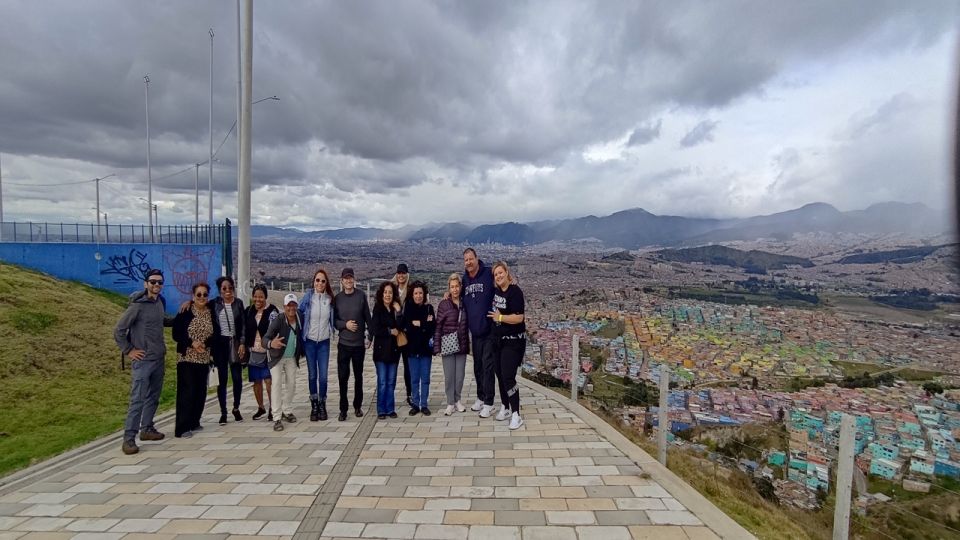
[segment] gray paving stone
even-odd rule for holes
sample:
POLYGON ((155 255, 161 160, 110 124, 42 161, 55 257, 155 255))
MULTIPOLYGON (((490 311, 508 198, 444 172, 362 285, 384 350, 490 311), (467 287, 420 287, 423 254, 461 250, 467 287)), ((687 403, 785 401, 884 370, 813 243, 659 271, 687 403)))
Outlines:
POLYGON ((417 525, 411 524, 391 524, 373 523, 365 526, 361 536, 365 538, 413 539, 417 525))
POLYGON ((397 486, 384 486, 368 485, 363 487, 359 492, 360 496, 371 497, 403 497, 410 486, 399 485, 397 486))
POLYGON ((107 518, 132 519, 143 519, 152 518, 165 507, 158 505, 123 505, 106 515, 107 518))
POLYGON ((494 512, 494 525, 511 525, 546 526, 546 520, 544 512, 538 511, 529 511, 499 510, 494 512))
POLYGON ((614 511, 595 511, 598 525, 648 525, 651 523, 645 511, 641 510, 618 510, 614 511))
POLYGON ((576 526, 577 534, 580 540, 631 540, 632 536, 628 528, 623 526, 576 526))
POLYGON ((515 511, 519 510, 519 499, 509 499, 485 498, 483 499, 472 499, 469 509, 475 511, 515 511))
POLYGON ((71 504, 103 504, 108 502, 116 497, 116 493, 79 493, 71 496, 64 502, 71 504))
POLYGON ((482 476, 480 476, 482 477, 474 477, 473 484, 479 486, 504 487, 513 487, 517 486, 517 477, 511 477, 482 476))
POLYGON ((468 537, 469 540, 521 540, 520 528, 512 526, 471 526, 468 537))
POLYGON ((424 524, 417 527, 414 538, 426 540, 467 540, 469 531, 468 526, 456 525, 440 525, 424 524))
POLYGON ((586 486, 585 489, 587 496, 593 498, 626 498, 635 496, 634 492, 630 489, 630 486, 586 486))
POLYGON ((393 509, 378 509, 356 508, 349 509, 344 517, 338 521, 358 523, 394 523, 398 515, 398 511, 393 509))
POLYGON ((523 540, 577 540, 576 530, 572 527, 548 526, 550 527, 532 526, 527 527, 522 527, 522 536, 523 540))

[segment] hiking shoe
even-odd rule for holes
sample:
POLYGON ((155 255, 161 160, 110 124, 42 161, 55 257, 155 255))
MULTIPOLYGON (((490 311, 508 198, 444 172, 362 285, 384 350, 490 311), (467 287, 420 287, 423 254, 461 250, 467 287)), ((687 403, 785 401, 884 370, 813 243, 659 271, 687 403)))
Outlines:
POLYGON ((482 400, 479 399, 475 401, 475 403, 471 406, 471 410, 475 412, 479 412, 482 408, 484 404, 482 400))
POLYGON ((420 409, 416 407, 412 407, 409 412, 409 416, 414 416, 420 412, 420 409))
POLYGON ((457 411, 461 413, 466 411, 466 409, 464 405, 459 401, 457 401, 455 405, 457 411))
POLYGON ((428 407, 424 407, 419 411, 425 416, 429 416, 433 413, 431 411, 428 407))
POLYGON ((452 415, 455 409, 454 405, 448 405, 445 410, 444 413, 445 416, 449 416, 452 415))
POLYGON ((478 415, 482 418, 489 418, 492 414, 493 406, 483 405, 478 415))
POLYGON ((252 417, 253 420, 258 420, 263 417, 266 413, 266 411, 263 407, 259 407, 257 411, 252 417))
POLYGON ((275 431, 283 431, 284 427, 281 421, 277 420, 274 424, 273 429, 275 431))
POLYGON ((506 420, 511 417, 511 412, 509 408, 501 406, 499 411, 495 417, 497 421, 502 421, 506 420))
POLYGON ((122 445, 121 449, 124 454, 129 455, 135 454, 139 452, 139 448, 136 444, 134 440, 125 440, 122 445))
POLYGON ((524 422, 523 421, 518 412, 514 412, 516 413, 512 413, 511 421, 509 425, 509 429, 515 430, 522 426, 524 422))
POLYGON ((165 436, 164 434, 158 431, 153 427, 148 427, 140 432, 140 437, 141 441, 156 441, 163 440, 165 436))
POLYGON ((282 420, 283 420, 289 423, 296 423, 297 420, 293 413, 289 413, 291 414, 282 414, 281 416, 282 420))

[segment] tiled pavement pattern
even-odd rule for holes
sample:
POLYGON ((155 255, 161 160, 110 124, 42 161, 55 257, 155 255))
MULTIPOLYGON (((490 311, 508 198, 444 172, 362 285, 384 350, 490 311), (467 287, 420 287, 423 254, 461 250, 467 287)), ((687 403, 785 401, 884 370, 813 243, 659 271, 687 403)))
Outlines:
MULTIPOLYGON (((246 421, 217 426, 218 406, 207 404, 203 430, 190 439, 173 439, 169 420, 159 425, 169 436, 159 443, 142 443, 139 455, 122 455, 119 434, 68 461, 60 457, 9 479, 0 488, 0 540, 66 539, 123 540, 174 538, 195 539, 415 538, 432 539, 588 539, 653 538, 659 540, 720 538, 713 530, 730 530, 706 525, 625 455, 556 399, 525 387, 521 389, 524 427, 512 433, 504 423, 469 412, 443 417, 441 362, 434 360, 430 403, 435 415, 409 417, 404 403, 398 419, 376 420, 375 409, 364 418, 337 422, 336 362, 331 361, 328 422, 309 422, 305 366, 301 366, 298 383, 298 422, 277 433, 267 421, 251 421, 253 393, 245 389, 242 406, 246 421)), ((375 374, 370 361, 365 365, 366 403, 371 404, 375 374)), ((468 359, 465 406, 473 402, 472 367, 468 359)), ((403 384, 400 380, 397 402, 402 405, 403 384)))

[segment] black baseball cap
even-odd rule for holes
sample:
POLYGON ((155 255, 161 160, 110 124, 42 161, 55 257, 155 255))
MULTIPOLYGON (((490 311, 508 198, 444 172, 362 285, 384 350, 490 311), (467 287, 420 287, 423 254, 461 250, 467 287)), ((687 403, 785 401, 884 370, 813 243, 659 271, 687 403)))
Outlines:
POLYGON ((400 263, 397 267, 396 273, 401 274, 399 273, 407 274, 409 273, 408 266, 404 263, 400 263))
POLYGON ((354 278, 354 271, 351 267, 347 267, 342 270, 341 274, 341 278, 354 278))
POLYGON ((156 268, 154 268, 147 271, 144 276, 144 281, 147 281, 150 277, 155 276, 159 276, 163 279, 163 274, 161 270, 156 268))

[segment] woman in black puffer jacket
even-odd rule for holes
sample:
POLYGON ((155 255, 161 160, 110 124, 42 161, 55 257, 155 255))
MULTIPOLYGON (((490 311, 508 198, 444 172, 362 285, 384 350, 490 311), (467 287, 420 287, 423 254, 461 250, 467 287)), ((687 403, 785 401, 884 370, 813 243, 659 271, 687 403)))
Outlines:
POLYGON ((431 414, 428 404, 429 388, 432 359, 432 348, 429 342, 434 337, 435 324, 433 307, 426 301, 428 293, 427 285, 421 281, 417 281, 408 287, 407 299, 404 303, 403 310, 404 328, 408 341, 406 348, 411 368, 411 391, 412 407, 409 414, 412 416, 422 412, 426 417, 431 414))
POLYGON ((469 352, 469 345, 467 319, 461 299, 462 282, 460 274, 454 273, 448 277, 449 297, 441 301, 437 308, 436 327, 434 335, 433 353, 442 356, 447 404, 444 414, 450 416, 455 410, 462 413, 466 410, 461 401, 461 394, 464 381, 466 357, 469 352))

